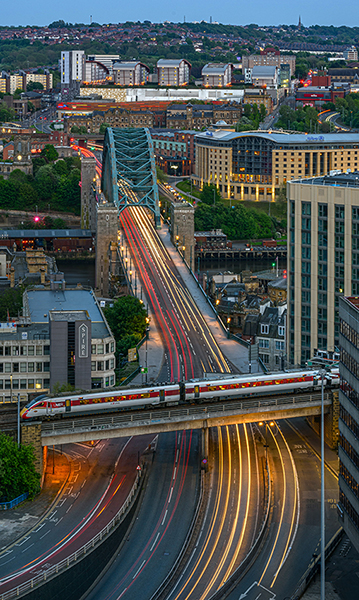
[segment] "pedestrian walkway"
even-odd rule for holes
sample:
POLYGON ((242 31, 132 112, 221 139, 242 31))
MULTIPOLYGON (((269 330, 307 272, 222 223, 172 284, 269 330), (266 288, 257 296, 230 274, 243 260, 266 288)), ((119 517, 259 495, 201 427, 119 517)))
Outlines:
POLYGON ((20 538, 37 525, 47 513, 51 512, 60 498, 61 493, 68 479, 70 471, 70 466, 66 455, 56 451, 53 456, 51 451, 49 451, 47 464, 43 488, 33 501, 29 500, 22 503, 14 509, 0 513, 0 529, 1 533, 0 544, 0 554, 10 545, 14 544, 20 538))
MULTIPOLYGON (((174 247, 171 241, 169 229, 167 225, 163 224, 161 229, 158 233, 179 273, 193 299, 207 323, 213 336, 224 354, 237 371, 241 373, 249 373, 248 349, 237 342, 227 338, 227 334, 219 322, 216 314, 214 310, 207 300, 206 296, 196 279, 190 272, 188 267, 179 253, 174 247)), ((163 364, 164 358, 164 352, 161 338, 156 326, 155 320, 152 318, 150 325, 150 330, 147 350, 148 382, 156 381, 163 364)), ((140 363, 142 366, 146 366, 146 343, 139 349, 140 363)), ((253 360, 251 366, 251 372, 256 373, 260 372, 257 360, 253 360)), ((137 384, 145 383, 144 375, 140 374, 132 381, 137 384)))

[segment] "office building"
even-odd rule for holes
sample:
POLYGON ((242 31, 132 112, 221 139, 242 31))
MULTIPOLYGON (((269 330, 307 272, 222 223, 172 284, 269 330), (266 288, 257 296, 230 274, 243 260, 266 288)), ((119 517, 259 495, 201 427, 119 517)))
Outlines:
POLYGON ((359 369, 359 296, 349 297, 340 297, 339 302, 340 332, 339 339, 341 352, 340 365, 340 382, 339 399, 340 404, 339 427, 339 487, 340 491, 338 509, 345 532, 355 547, 359 552, 359 395, 358 391, 359 369))
POLYGON ((159 86, 183 86, 189 83, 191 65, 186 59, 161 59, 157 62, 158 82, 159 86))
POLYGON ((127 86, 135 86, 144 85, 148 82, 148 78, 150 70, 147 66, 139 61, 131 61, 127 62, 116 62, 113 66, 113 75, 114 83, 118 85, 127 86))
POLYGON ((196 149, 196 168, 194 178, 202 189, 204 183, 215 183, 223 197, 244 200, 274 200, 283 185, 293 179, 326 175, 332 170, 353 171, 358 169, 359 139, 358 134, 328 134, 316 135, 280 132, 246 132, 206 131, 197 135, 195 139, 196 149))
POLYGON ((311 178, 288 182, 287 187, 288 209, 288 240, 289 244, 288 265, 288 294, 289 316, 287 345, 289 362, 302 365, 315 354, 316 348, 333 352, 339 344, 339 300, 342 295, 359 295, 359 171, 352 173, 334 173, 328 176, 311 178))
POLYGON ((212 63, 207 63, 202 69, 202 85, 205 87, 225 87, 231 85, 232 77, 233 65, 229 63, 228 64, 212 63))
POLYGON ((36 288, 26 290, 23 297, 23 315, 10 323, 2 323, 0 329, 0 395, 8 397, 13 393, 31 393, 48 390, 56 385, 70 384, 81 389, 112 387, 115 383, 115 341, 95 296, 92 291, 66 288, 60 273, 52 276, 50 289, 36 288))

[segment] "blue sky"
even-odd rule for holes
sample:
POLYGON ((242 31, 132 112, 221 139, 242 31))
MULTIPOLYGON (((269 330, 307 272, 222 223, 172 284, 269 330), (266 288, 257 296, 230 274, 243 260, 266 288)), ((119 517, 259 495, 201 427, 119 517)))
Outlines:
POLYGON ((209 20, 210 16, 216 21, 223 23, 240 24, 256 23, 260 25, 297 24, 300 12, 303 24, 307 26, 312 24, 357 26, 359 19, 359 3, 355 0, 348 0, 341 11, 337 1, 331 0, 313 2, 312 0, 303 0, 299 3, 284 1, 252 0, 240 3, 233 0, 206 0, 182 0, 182 2, 164 2, 164 0, 137 0, 133 2, 108 2, 103 4, 97 0, 61 0, 61 2, 49 2, 49 0, 37 0, 33 2, 26 0, 18 0, 14 2, 2 2, 1 17, 1 25, 23 25, 32 24, 45 25, 55 20, 62 19, 66 21, 90 23, 90 14, 93 20, 100 23, 149 20, 155 22, 168 21, 182 22, 185 15, 187 21, 209 20))

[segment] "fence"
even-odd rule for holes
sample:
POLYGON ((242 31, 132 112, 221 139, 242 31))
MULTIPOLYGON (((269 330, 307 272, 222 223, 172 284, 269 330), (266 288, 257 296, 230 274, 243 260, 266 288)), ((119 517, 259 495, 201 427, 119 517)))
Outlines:
POLYGON ((21 596, 28 592, 69 568, 83 558, 105 539, 125 517, 131 504, 131 502, 138 488, 142 472, 138 471, 136 479, 126 500, 118 512, 113 518, 98 534, 72 554, 58 563, 47 569, 37 576, 10 590, 0 594, 0 600, 9 600, 13 598, 21 596))
POLYGON ((8 510, 13 508, 21 503, 27 499, 29 495, 27 491, 26 493, 25 493, 10 501, 0 501, 0 510, 8 510))

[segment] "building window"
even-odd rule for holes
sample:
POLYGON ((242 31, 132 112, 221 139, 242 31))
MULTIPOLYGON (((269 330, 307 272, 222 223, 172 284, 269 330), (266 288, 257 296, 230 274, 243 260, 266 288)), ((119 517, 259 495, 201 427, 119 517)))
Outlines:
POLYGON ((34 389, 34 379, 28 379, 28 389, 34 389))
POLYGON ((33 362, 29 362, 28 365, 28 372, 34 372, 35 368, 35 363, 33 362))
POLYGON ((268 334, 269 332, 269 325, 267 324, 261 324, 261 333, 264 334, 268 334))
POLYGON ((36 379, 36 389, 41 389, 42 387, 42 379, 36 379))
POLYGON ((25 362, 21 362, 20 365, 20 372, 26 372, 27 370, 27 363, 25 362))
POLYGON ((13 356, 18 356, 19 354, 19 347, 17 346, 13 346, 12 351, 13 356))
POLYGON ((269 348, 269 340, 267 339, 263 339, 259 338, 258 340, 259 344, 259 348, 269 348))
POLYGON ((11 347, 9 346, 5 346, 5 356, 10 356, 11 354, 11 347))
POLYGON ((21 346, 20 349, 20 355, 25 356, 27 355, 27 346, 21 346))
POLYGON ((278 335, 283 336, 285 335, 285 327, 283 326, 278 326, 278 335))
POLYGON ((36 347, 36 353, 37 357, 38 355, 42 355, 42 346, 38 345, 36 347))
POLYGON ((20 382, 20 389, 26 389, 27 387, 27 383, 26 379, 21 379, 20 382))
POLYGON ((104 344, 98 344, 97 347, 97 354, 104 354, 104 344))
POLYGON ((104 369, 104 361, 98 361, 97 364, 97 370, 99 371, 103 371, 104 369))
POLYGON ((96 371, 96 361, 91 361, 91 371, 96 371))
POLYGON ((5 363, 5 371, 6 373, 10 373, 11 371, 11 363, 5 363))
POLYGON ((19 363, 12 363, 12 368, 13 372, 19 372, 19 363))
POLYGON ((37 362, 36 365, 36 372, 42 372, 42 364, 41 362, 37 362))
POLYGON ((96 344, 91 344, 91 354, 96 354, 96 344))
POLYGON ((46 372, 49 372, 50 370, 50 362, 44 362, 43 366, 43 370, 46 372))
POLYGON ((28 355, 30 356, 34 356, 34 346, 28 346, 28 355))

